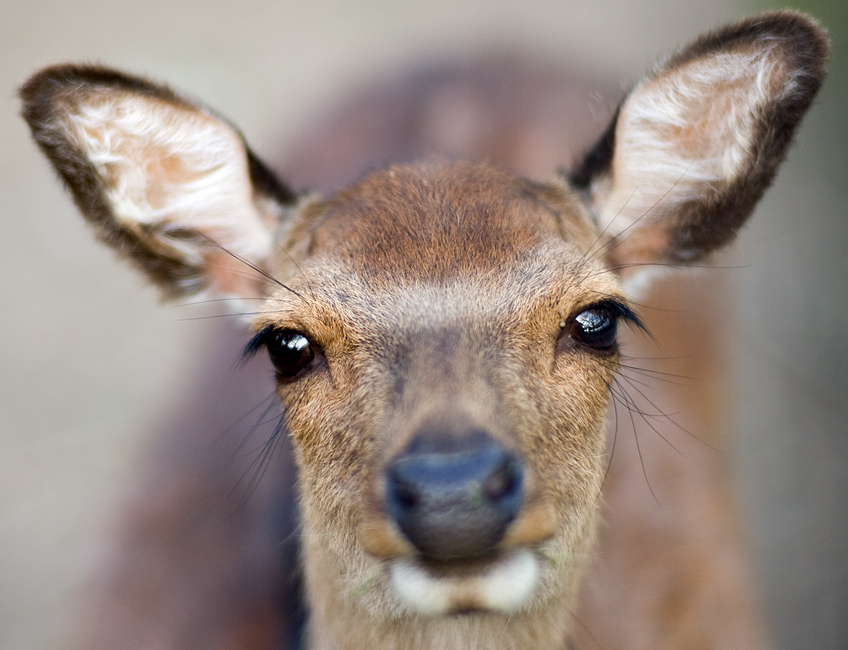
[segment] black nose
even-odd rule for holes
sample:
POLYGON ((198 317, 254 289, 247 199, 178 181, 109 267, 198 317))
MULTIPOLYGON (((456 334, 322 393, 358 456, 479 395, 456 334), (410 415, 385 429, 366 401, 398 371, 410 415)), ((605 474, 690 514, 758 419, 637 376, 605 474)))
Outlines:
POLYGON ((459 436, 434 435, 430 433, 416 437, 404 451, 390 463, 385 472, 386 497, 389 515, 419 552, 432 559, 445 560, 478 557, 492 551, 501 540, 508 525, 517 515, 523 501, 523 471, 519 459, 482 431, 459 436))

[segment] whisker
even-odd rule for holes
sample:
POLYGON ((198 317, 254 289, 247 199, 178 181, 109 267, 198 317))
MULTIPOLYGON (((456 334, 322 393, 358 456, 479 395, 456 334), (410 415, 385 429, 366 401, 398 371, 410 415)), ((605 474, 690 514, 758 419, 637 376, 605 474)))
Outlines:
POLYGON ((175 308, 189 308, 207 304, 234 302, 257 301, 266 301, 264 300, 274 299, 270 297, 245 297, 232 296, 228 297, 211 298, 202 300, 194 300, 190 302, 182 303, 177 303, 169 306, 175 308))
MULTIPOLYGON (((615 452, 618 435, 618 401, 613 393, 612 405, 613 409, 613 422, 612 441, 609 456, 603 477, 600 484, 600 488, 594 499, 595 504, 600 498, 605 484, 611 468, 615 452)), ((613 388, 611 383, 605 382, 608 390, 612 393, 613 388)))
MULTIPOLYGON (((637 191, 638 187, 634 187, 627 199, 615 214, 598 234, 596 238, 588 248, 582 257, 580 262, 597 259, 596 256, 596 251, 593 251, 594 247, 601 241, 616 219, 618 219, 637 191)), ((606 243, 605 242, 600 246, 601 250, 606 243)))
MULTIPOLYGON (((633 409, 628 407, 627 410, 633 428, 635 445, 636 443, 637 453, 645 482, 648 489, 652 497, 659 507, 662 507, 662 505, 657 497, 648 477, 639 440, 638 429, 635 422, 633 409)), ((630 399, 625 389, 624 394, 628 400, 630 399)), ((626 402, 624 406, 628 406, 626 402)))
MULTIPOLYGON (((608 241, 601 247, 601 251, 610 242, 618 240, 623 235, 645 218, 674 190, 690 170, 695 161, 693 159, 671 185, 651 206, 608 241)), ((610 223, 610 224, 619 216, 635 193, 637 188, 634 189, 628 199, 610 223)), ((617 243, 613 247, 606 251, 607 254, 619 246, 621 244, 617 243)), ((593 259, 598 259, 596 258, 593 253, 593 259)))
POLYGON ((281 288, 288 291, 299 298, 304 299, 300 293, 283 283, 260 267, 241 256, 231 251, 210 237, 205 235, 201 235, 211 244, 223 252, 229 255, 238 261, 241 262, 266 279, 281 288))
POLYGON ((620 368, 624 371, 636 373, 642 375, 647 378, 663 382, 667 384, 678 386, 686 386, 685 381, 675 381, 676 379, 692 381, 692 377, 654 370, 631 365, 621 364, 620 368))
POLYGON ((256 491, 266 469, 269 465, 285 431, 284 413, 280 415, 274 430, 268 440, 252 451, 256 456, 246 469, 242 476, 236 483, 230 493, 230 497, 243 485, 245 486, 244 503, 256 491))
MULTIPOLYGON (((721 450, 699 437, 675 420, 672 416, 673 414, 665 413, 643 392, 636 386, 631 383, 631 387, 653 408, 663 414, 659 416, 665 419, 681 431, 708 448, 717 453, 722 453, 721 450)), ((630 381, 630 379, 623 375, 620 375, 621 378, 630 381)))
POLYGON ((269 313, 265 311, 258 311, 254 312, 237 312, 218 314, 212 314, 204 316, 187 317, 176 319, 179 322, 184 322, 208 320, 231 318, 236 318, 250 316, 254 316, 269 313))
POLYGON ((303 272, 299 264, 286 248, 281 245, 277 245, 278 249, 288 258, 297 270, 301 278, 305 280, 307 289, 310 293, 310 297, 315 301, 316 297, 311 283, 308 278, 303 272))

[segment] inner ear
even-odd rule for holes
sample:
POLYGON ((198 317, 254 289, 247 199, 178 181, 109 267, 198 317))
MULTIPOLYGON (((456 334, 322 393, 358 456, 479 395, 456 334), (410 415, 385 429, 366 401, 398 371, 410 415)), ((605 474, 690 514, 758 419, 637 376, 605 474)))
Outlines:
POLYGON ((610 264, 621 268, 624 277, 640 266, 694 263, 732 240, 771 181, 798 124, 821 84, 828 43, 823 30, 807 17, 793 12, 777 12, 753 18, 701 38, 666 61, 633 90, 621 105, 614 123, 569 179, 583 195, 597 221, 610 264))
POLYGON ((278 215, 267 209, 258 211, 250 181, 246 153, 238 135, 207 114, 173 105, 154 98, 116 93, 103 93, 64 116, 65 127, 77 149, 83 151, 100 178, 103 196, 117 225, 147 243, 149 253, 179 260, 188 267, 205 267, 211 253, 189 234, 196 233, 210 239, 239 256, 255 261, 265 260, 270 252, 272 230, 278 215))
POLYGON ((73 192, 77 205, 104 241, 127 256, 172 297, 210 289, 213 293, 255 297, 258 285, 255 268, 266 265, 285 205, 294 201, 294 195, 282 185, 246 146, 240 133, 224 120, 203 107, 187 101, 167 87, 109 69, 83 66, 59 66, 41 71, 21 89, 25 116, 37 141, 73 192), (228 261, 222 257, 223 250, 233 253, 228 261))
POLYGON ((763 136, 759 131, 769 110, 768 104, 783 94, 783 87, 789 82, 784 63, 767 50, 753 52, 747 47, 741 50, 716 54, 706 59, 695 59, 651 78, 639 87, 622 107, 616 129, 616 151, 612 168, 612 190, 599 213, 601 226, 617 234, 642 217, 655 218, 678 209, 683 204, 716 200, 754 165, 763 136))

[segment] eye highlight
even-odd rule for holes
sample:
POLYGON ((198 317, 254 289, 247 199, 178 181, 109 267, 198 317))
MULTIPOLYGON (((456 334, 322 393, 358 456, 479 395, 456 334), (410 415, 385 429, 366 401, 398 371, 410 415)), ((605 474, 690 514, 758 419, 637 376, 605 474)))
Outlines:
POLYGON ((572 321, 569 330, 569 337, 583 344, 596 349, 609 349, 614 345, 617 339, 617 316, 605 308, 592 308, 579 313, 572 321))
POLYGON ((295 330, 287 329, 280 329, 272 326, 268 326, 262 330, 248 342, 244 350, 244 356, 246 357, 256 353, 260 347, 265 347, 279 379, 294 379, 309 367, 310 367, 316 355, 315 347, 305 335, 295 330))
POLYGON ((622 303, 612 300, 607 300, 588 307, 582 308, 565 322, 562 339, 567 339, 571 343, 580 345, 601 352, 612 352, 616 348, 619 319, 623 318, 644 331, 644 326, 632 310, 622 303))

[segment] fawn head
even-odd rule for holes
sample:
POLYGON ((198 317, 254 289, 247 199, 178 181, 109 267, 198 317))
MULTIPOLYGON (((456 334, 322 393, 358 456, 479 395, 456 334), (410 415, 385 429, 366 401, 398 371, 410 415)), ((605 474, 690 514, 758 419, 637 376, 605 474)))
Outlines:
POLYGON ((415 640, 441 633, 446 648, 464 633, 490 640, 489 647, 545 647, 558 642, 583 560, 592 548, 603 473, 606 410, 619 362, 618 325, 641 326, 624 286, 634 286, 652 269, 700 261, 733 238, 770 182, 798 123, 820 85, 827 46, 823 31, 802 15, 778 11, 706 35, 657 67, 628 95, 601 140, 573 170, 540 183, 524 180, 488 164, 440 161, 390 167, 328 197, 297 196, 271 174, 228 122, 163 86, 102 67, 60 65, 38 72, 22 89, 25 119, 100 238, 126 256, 170 297, 203 293, 257 301, 247 353, 267 350, 300 469, 305 569, 312 620, 310 636, 317 647, 357 647, 386 638, 403 647, 415 647, 415 640), (507 615, 510 623, 510 640, 502 640, 507 615))

